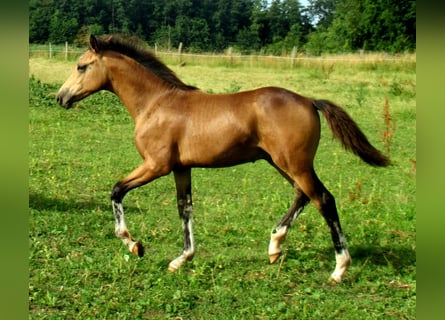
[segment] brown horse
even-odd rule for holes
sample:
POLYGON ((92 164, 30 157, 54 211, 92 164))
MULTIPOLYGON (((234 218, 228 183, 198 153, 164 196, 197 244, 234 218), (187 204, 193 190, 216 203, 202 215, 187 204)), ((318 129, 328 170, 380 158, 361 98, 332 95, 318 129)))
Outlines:
POLYGON ((320 120, 317 110, 324 115, 333 134, 343 145, 367 163, 374 166, 387 166, 390 160, 371 145, 357 125, 343 109, 329 101, 311 99, 282 88, 268 87, 231 94, 208 94, 184 83, 168 68, 153 55, 137 45, 117 36, 98 38, 91 36, 89 49, 79 58, 76 68, 61 88, 57 96, 58 103, 67 109, 74 103, 102 89, 115 93, 129 111, 135 123, 135 141, 136 147, 143 160, 142 164, 126 177, 115 184, 110 197, 115 218, 115 233, 134 254, 143 257, 143 246, 132 238, 125 223, 122 201, 127 192, 150 182, 173 171, 176 185, 178 208, 183 227, 184 245, 182 254, 170 263, 169 270, 174 271, 186 261, 192 259, 195 253, 192 226, 191 167, 225 167, 264 159, 279 171, 292 185, 296 194, 295 202, 272 231, 269 247, 270 263, 275 262, 281 253, 280 247, 291 225, 309 201, 313 203, 324 218, 330 230, 335 250, 336 266, 330 279, 340 282, 351 261, 338 216, 334 198, 318 178, 313 167, 313 162, 320 138, 320 120))

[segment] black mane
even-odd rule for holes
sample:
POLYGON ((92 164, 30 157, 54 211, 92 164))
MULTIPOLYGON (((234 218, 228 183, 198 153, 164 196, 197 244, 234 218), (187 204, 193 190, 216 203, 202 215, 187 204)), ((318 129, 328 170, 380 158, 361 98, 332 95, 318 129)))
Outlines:
POLYGON ((97 45, 100 51, 111 50, 120 53, 129 57, 140 63, 142 65, 167 83, 173 87, 183 90, 197 90, 197 88, 186 84, 179 79, 174 72, 170 69, 153 54, 142 47, 142 41, 135 37, 128 38, 118 35, 113 35, 106 37, 96 37, 97 45))

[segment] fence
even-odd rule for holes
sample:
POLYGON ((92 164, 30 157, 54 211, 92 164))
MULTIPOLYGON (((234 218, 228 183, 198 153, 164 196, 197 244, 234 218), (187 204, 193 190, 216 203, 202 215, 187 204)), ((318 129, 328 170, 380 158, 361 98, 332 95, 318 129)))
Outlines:
MULTIPOLYGON (((223 53, 210 53, 204 54, 186 53, 182 51, 183 46, 181 42, 177 51, 159 51, 156 44, 153 51, 157 56, 167 63, 183 65, 188 64, 221 65, 230 65, 234 66, 241 65, 251 66, 290 67, 295 67, 304 64, 334 64, 399 63, 416 64, 416 53, 408 54, 392 55, 385 53, 366 53, 362 50, 355 54, 330 55, 326 56, 306 56, 303 52, 299 52, 295 47, 289 55, 276 56, 268 55, 244 55, 234 52, 233 48, 229 48, 223 53)), ((87 49, 83 48, 72 47, 67 43, 64 45, 53 45, 50 43, 46 45, 30 45, 29 52, 30 57, 38 56, 53 59, 76 59, 87 49)))

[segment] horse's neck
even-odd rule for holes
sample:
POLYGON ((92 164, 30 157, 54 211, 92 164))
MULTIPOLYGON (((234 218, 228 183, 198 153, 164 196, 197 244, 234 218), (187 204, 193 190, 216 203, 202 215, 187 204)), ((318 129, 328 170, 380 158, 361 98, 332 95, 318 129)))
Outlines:
POLYGON ((124 59, 119 59, 117 63, 115 60, 113 66, 109 65, 110 77, 110 90, 115 93, 126 107, 134 120, 144 111, 152 105, 151 101, 157 97, 159 93, 166 90, 164 82, 142 66, 128 58, 124 57, 124 59))

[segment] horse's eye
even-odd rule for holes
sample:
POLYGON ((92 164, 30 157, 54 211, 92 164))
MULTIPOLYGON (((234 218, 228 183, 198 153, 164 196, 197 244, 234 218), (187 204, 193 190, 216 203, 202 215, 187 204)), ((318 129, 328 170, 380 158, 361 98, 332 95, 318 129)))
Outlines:
POLYGON ((86 70, 87 66, 88 65, 78 65, 77 67, 77 71, 80 72, 84 72, 86 70))

